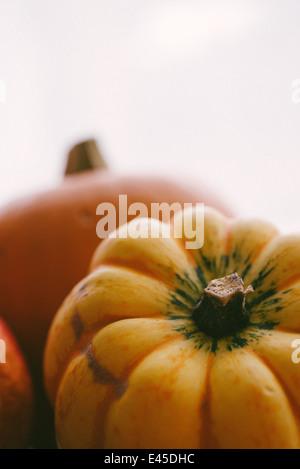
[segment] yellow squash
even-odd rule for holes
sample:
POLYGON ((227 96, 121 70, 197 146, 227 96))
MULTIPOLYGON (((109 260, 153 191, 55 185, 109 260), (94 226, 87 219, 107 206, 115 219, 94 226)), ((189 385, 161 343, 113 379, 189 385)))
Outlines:
MULTIPOLYGON (((93 258, 90 274, 75 287, 59 309, 49 333, 45 356, 45 379, 49 396, 55 406, 57 439, 61 448, 173 448, 300 448, 300 363, 292 359, 296 352, 294 346, 300 338, 300 236, 281 236, 273 226, 263 221, 230 220, 215 210, 207 208, 205 212, 204 243, 202 249, 186 250, 185 239, 167 239, 110 237, 99 246, 93 258)), ((145 231, 149 230, 148 220, 143 219, 140 226, 145 231)), ((195 213, 190 211, 189 216, 195 218, 195 213)), ((151 219, 151 225, 160 223, 151 219)))

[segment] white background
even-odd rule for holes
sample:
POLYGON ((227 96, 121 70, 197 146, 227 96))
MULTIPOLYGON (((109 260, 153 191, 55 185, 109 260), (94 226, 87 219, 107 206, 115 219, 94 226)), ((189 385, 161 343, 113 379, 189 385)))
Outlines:
POLYGON ((292 100, 292 83, 300 77, 300 2, 296 0, 206 0, 0 0, 0 78, 6 83, 6 104, 0 103, 0 207, 15 198, 58 185, 64 169, 66 152, 72 144, 83 138, 96 136, 113 170, 133 173, 154 173, 198 179, 210 184, 243 217, 257 216, 272 221, 283 231, 300 231, 300 204, 299 189, 300 167, 300 104, 292 100))

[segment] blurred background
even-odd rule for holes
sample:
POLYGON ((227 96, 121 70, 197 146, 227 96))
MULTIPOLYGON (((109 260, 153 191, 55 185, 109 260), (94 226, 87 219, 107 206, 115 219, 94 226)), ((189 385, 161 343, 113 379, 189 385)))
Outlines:
POLYGON ((105 156, 113 170, 128 173, 147 173, 188 178, 211 185, 237 213, 245 217, 258 216, 272 221, 283 231, 300 231, 300 206, 299 187, 300 165, 300 26, 300 3, 295 0, 220 0, 50 0, 0 0, 0 207, 13 199, 58 185, 61 180, 69 147, 81 139, 96 137, 105 156))

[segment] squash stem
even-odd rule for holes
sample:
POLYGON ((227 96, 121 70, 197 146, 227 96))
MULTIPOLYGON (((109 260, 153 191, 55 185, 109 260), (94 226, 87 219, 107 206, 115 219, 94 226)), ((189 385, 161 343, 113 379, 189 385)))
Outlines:
POLYGON ((219 339, 224 337, 233 335, 244 328, 249 322, 249 313, 245 306, 245 300, 246 294, 254 291, 251 285, 245 291, 243 281, 236 272, 230 275, 211 281, 208 286, 204 289, 202 297, 193 310, 193 318, 201 331, 216 339, 219 339))

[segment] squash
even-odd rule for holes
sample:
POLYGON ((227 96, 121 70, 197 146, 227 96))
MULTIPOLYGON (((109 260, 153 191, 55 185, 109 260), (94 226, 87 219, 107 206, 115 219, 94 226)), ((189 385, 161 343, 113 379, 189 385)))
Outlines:
MULTIPOLYGON (((154 449, 239 448, 300 448, 300 365, 292 357, 300 337, 300 235, 283 236, 269 223, 259 220, 229 219, 216 210, 205 207, 204 243, 201 249, 187 249, 185 233, 181 231, 182 239, 147 237, 150 228, 158 226, 162 233, 163 224, 156 220, 140 219, 140 229, 145 236, 134 239, 129 236, 123 238, 126 226, 100 244, 93 257, 89 274, 73 288, 57 312, 49 333, 44 358, 45 386, 55 409, 57 440, 60 448, 154 449)), ((187 219, 196 221, 196 209, 185 212, 187 219)), ((179 220, 176 216, 173 226, 174 233, 180 229, 179 220)))
POLYGON ((26 448, 29 442, 32 428, 32 384, 28 369, 20 349, 14 337, 5 322, 0 317, 0 422, 0 449, 17 449, 26 448))

